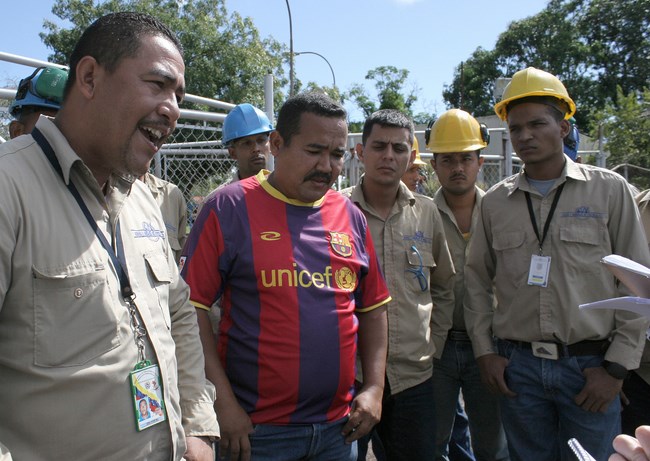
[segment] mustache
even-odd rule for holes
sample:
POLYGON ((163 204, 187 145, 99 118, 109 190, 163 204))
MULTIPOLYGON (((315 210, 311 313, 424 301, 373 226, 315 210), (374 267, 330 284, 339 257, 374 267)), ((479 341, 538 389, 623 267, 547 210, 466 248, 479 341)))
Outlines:
POLYGON ((328 173, 318 172, 317 171, 309 174, 304 178, 303 182, 309 181, 313 179, 319 179, 323 180, 327 182, 331 182, 332 178, 332 175, 328 173))
POLYGON ((457 174, 450 177, 450 180, 461 179, 467 179, 466 175, 462 174, 457 174))

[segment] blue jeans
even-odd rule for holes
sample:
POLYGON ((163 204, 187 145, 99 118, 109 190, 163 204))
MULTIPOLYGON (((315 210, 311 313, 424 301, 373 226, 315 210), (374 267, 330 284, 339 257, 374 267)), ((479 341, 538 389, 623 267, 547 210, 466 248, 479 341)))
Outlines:
POLYGON ((498 341, 499 355, 510 359, 504 374, 508 387, 518 395, 514 398, 500 397, 503 424, 507 435, 512 461, 571 461, 576 459, 566 443, 571 438, 576 438, 596 460, 606 460, 613 451, 612 440, 620 432, 621 422, 620 416, 621 405, 618 397, 610 404, 605 413, 586 412, 573 401, 585 384, 583 369, 602 365, 603 356, 576 356, 552 360, 535 357, 530 349, 523 349, 504 341, 498 341))
POLYGON ((498 398, 489 392, 481 380, 479 369, 473 354, 470 340, 456 340, 448 339, 440 359, 434 361, 433 382, 436 416, 436 460, 449 460, 449 445, 455 418, 459 393, 461 389, 469 422, 469 427, 474 455, 478 461, 509 460, 508 450, 504 431, 501 422, 498 398))
POLYGON ((375 427, 384 449, 386 459, 390 461, 400 461, 429 460, 433 458, 435 444, 432 435, 435 430, 435 418, 432 381, 429 379, 424 382, 394 395, 390 395, 390 387, 387 381, 384 393, 381 422, 375 427))
POLYGON ((347 418, 326 424, 298 425, 289 425, 285 426, 260 424, 255 425, 253 433, 249 436, 251 444, 251 461, 260 461, 357 461, 357 447, 356 442, 347 445, 341 432, 347 418))
POLYGON ((476 461, 472 451, 469 429, 469 423, 465 412, 459 400, 457 403, 457 407, 452 430, 451 436, 448 447, 450 461, 476 461))
POLYGON ((632 371, 623 383, 623 390, 630 403, 625 406, 622 412, 622 433, 634 436, 636 428, 641 425, 650 425, 650 385, 643 380, 636 372, 632 371))

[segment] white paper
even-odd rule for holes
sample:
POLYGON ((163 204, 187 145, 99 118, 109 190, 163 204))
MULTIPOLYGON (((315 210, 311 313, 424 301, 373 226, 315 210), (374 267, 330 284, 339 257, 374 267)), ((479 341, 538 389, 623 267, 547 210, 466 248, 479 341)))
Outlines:
POLYGON ((634 295, 645 298, 650 298, 650 269, 636 262, 622 256, 613 254, 603 258, 602 261, 614 276, 616 276, 634 295))
POLYGON ((618 309, 631 311, 650 318, 650 299, 638 297, 620 297, 618 298, 613 298, 579 305, 580 309, 618 309))

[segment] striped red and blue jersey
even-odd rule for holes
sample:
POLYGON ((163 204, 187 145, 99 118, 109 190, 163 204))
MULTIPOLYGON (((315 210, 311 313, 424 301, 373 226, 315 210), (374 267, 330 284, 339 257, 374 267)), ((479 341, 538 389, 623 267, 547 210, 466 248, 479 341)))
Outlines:
POLYGON ((378 264, 367 223, 362 213, 350 200, 331 190, 318 202, 306 204, 290 200, 270 185, 263 170, 257 175, 226 187, 208 197, 192 229, 184 250, 182 274, 191 289, 190 301, 198 308, 208 309, 221 297, 222 315, 219 330, 218 354, 238 401, 255 424, 314 424, 338 420, 348 414, 354 386, 357 322, 355 312, 369 311, 388 302, 390 297, 378 264))

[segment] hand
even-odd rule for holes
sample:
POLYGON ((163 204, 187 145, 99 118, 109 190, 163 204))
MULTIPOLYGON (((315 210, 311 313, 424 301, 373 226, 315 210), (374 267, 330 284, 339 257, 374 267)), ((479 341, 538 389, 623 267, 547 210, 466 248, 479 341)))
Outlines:
POLYGON ((592 412, 605 412, 611 403, 619 394, 622 388, 623 380, 614 378, 602 367, 585 368, 583 371, 586 381, 585 385, 581 391, 574 399, 575 403, 585 410, 592 412))
POLYGON ((346 443, 351 443, 369 433, 372 429, 379 421, 381 417, 383 392, 383 388, 376 386, 369 386, 366 388, 362 388, 353 401, 349 419, 342 429, 342 436, 344 434, 346 443))
POLYGON ((250 461, 251 451, 249 435, 253 430, 253 426, 249 416, 237 402, 226 402, 225 399, 221 401, 217 399, 215 406, 220 427, 221 437, 219 443, 219 456, 223 459, 229 452, 231 461, 250 461))
POLYGON ((501 394, 508 397, 515 397, 517 394, 509 389, 505 381, 505 369, 508 364, 509 360, 496 354, 492 353, 480 357, 476 360, 479 367, 482 381, 486 384, 489 390, 495 394, 501 394))
POLYGON ((197 437, 191 436, 186 438, 186 443, 187 447, 183 458, 188 461, 214 461, 214 453, 211 442, 208 437, 197 437))
POLYGON ((639 426, 635 431, 636 439, 627 435, 620 435, 615 438, 613 442, 613 447, 617 452, 609 457, 609 461, 650 461, 650 426, 639 426))

